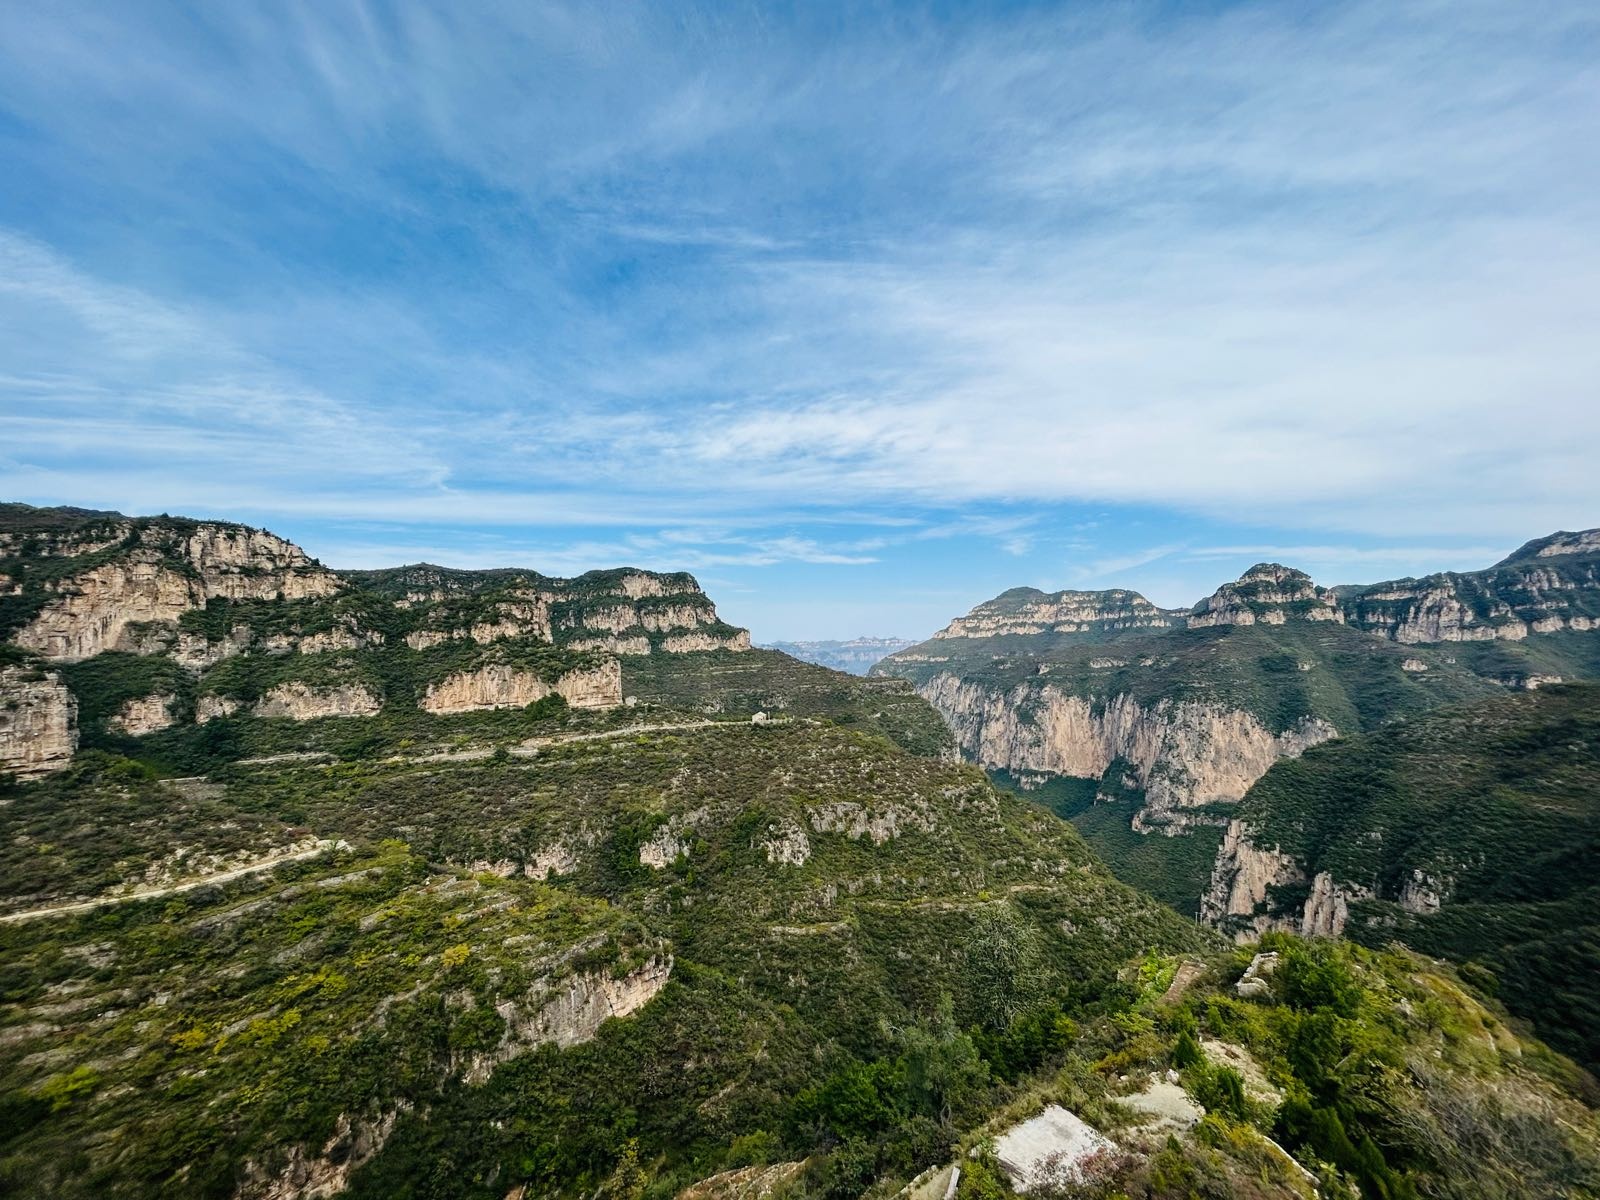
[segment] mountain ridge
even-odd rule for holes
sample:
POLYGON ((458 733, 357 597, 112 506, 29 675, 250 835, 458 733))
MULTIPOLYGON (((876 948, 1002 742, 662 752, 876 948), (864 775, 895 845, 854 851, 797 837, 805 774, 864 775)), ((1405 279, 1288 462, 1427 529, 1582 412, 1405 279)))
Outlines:
MULTIPOLYGON (((1498 565, 1475 571, 1326 589, 1295 568, 1259 563, 1186 611, 1162 610, 1128 589, 1047 593, 1014 588, 956 618, 930 639, 882 661, 873 672, 907 679, 940 710, 966 756, 1028 788, 1057 777, 1094 781, 1093 797, 1131 806, 1125 821, 1136 832, 1194 833, 1226 827, 1227 811, 1275 761, 1337 736, 1360 734, 1396 717, 1516 689, 1600 674, 1600 533, 1592 529, 1534 538, 1498 565)), ((1191 877, 1195 898, 1206 881, 1191 877)))

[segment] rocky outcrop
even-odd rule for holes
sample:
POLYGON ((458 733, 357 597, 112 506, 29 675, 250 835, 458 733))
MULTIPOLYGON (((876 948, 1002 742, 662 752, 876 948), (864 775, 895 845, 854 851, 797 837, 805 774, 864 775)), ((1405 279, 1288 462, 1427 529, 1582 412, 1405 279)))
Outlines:
POLYGON ((1071 633, 1179 626, 1185 622, 1183 612, 1160 609, 1136 592, 1123 590, 1042 592, 1029 588, 1017 588, 976 607, 935 634, 934 640, 1056 633, 1071 633))
POLYGON ((129 699, 107 723, 115 730, 133 736, 143 736, 171 726, 176 719, 170 710, 177 697, 171 693, 160 693, 129 699))
POLYGON ((944 716, 965 755, 986 768, 1099 779, 1118 759, 1128 763, 1135 785, 1145 791, 1144 823, 1158 825, 1178 819, 1178 810, 1211 803, 1236 801, 1280 758, 1297 756, 1309 747, 1338 735, 1332 724, 1310 716, 1285 731, 1273 732, 1251 713, 1214 704, 1162 700, 1146 707, 1125 694, 1101 699, 1066 694, 1049 685, 1024 684, 1008 692, 992 692, 943 672, 917 689, 944 716))
POLYGON ((1270 979, 1275 973, 1281 957, 1275 952, 1262 952, 1254 955, 1242 976, 1235 986, 1236 994, 1244 998, 1250 998, 1270 995, 1271 991, 1270 979))
POLYGON ((130 547, 123 555, 47 585, 53 594, 37 617, 15 635, 13 642, 53 660, 77 661, 108 650, 138 650, 147 624, 174 624, 184 613, 204 607, 208 599, 248 600, 295 599, 333 595, 343 585, 292 544, 262 531, 221 524, 200 524, 192 527, 131 523, 130 547))
POLYGON ((579 860, 576 846, 563 840, 536 850, 524 867, 524 874, 532 878, 544 880, 556 875, 569 874, 579 866, 579 860))
POLYGON ((920 799, 906 802, 882 799, 870 803, 851 801, 835 801, 812 806, 807 814, 812 830, 818 833, 840 833, 852 839, 870 838, 877 846, 908 832, 931 832, 937 827, 932 807, 920 799))
POLYGON ((534 671, 503 663, 493 663, 468 671, 458 672, 429 687, 420 706, 430 713, 443 714, 495 708, 524 707, 553 694, 559 694, 573 707, 608 707, 622 704, 620 664, 613 658, 595 667, 569 670, 550 682, 534 671))
POLYGON ((667 653, 684 653, 721 650, 740 652, 750 650, 751 644, 748 631, 739 630, 723 635, 701 632, 675 634, 662 638, 661 649, 667 653))
POLYGON ((69 765, 77 746, 78 738, 76 701, 58 673, 21 666, 0 667, 0 770, 25 781, 38 778, 69 765))
POLYGON ((787 818, 772 826, 767 837, 758 844, 764 851, 768 862, 775 865, 801 866, 807 862, 811 855, 811 846, 805 830, 797 823, 787 818))
POLYGON ((203 724, 215 719, 232 716, 240 710, 242 704, 233 697, 214 693, 206 693, 197 698, 195 719, 197 724, 203 724))
POLYGON ((348 1114, 339 1114, 334 1132, 317 1156, 308 1154, 304 1147, 295 1146, 288 1152, 287 1161, 274 1172, 259 1164, 246 1163, 245 1179, 236 1192, 237 1200, 320 1200, 345 1192, 351 1175, 377 1154, 392 1132, 401 1113, 410 1109, 410 1104, 402 1102, 394 1109, 374 1119, 351 1118, 348 1114))
POLYGON ((1304 936, 1337 937, 1347 926, 1352 902, 1372 897, 1370 889, 1337 880, 1327 871, 1318 872, 1309 879, 1309 889, 1298 911, 1286 911, 1274 902, 1273 889, 1307 883, 1307 873, 1300 864, 1277 846, 1257 845, 1247 824, 1237 819, 1230 821, 1217 855, 1208 887, 1200 901, 1201 920, 1234 935, 1240 941, 1250 940, 1269 930, 1291 931, 1304 936))
POLYGON ((564 1049, 593 1039, 606 1019, 627 1017, 643 1007, 668 984, 673 966, 671 954, 659 953, 631 972, 619 977, 606 970, 576 972, 552 984, 537 984, 525 998, 504 1000, 495 1006, 506 1027, 499 1044, 493 1051, 473 1056, 463 1073, 468 1084, 486 1082, 494 1067, 541 1044, 552 1043, 564 1049))
POLYGON ((1342 934, 1349 919, 1349 907, 1352 902, 1372 897, 1371 890, 1350 884, 1336 882, 1330 872, 1322 871, 1313 876, 1311 889, 1300 916, 1298 932, 1305 937, 1336 937, 1342 934))
POLYGON ((333 716, 373 716, 382 709, 381 698, 365 686, 357 684, 344 684, 328 686, 312 686, 296 680, 276 686, 266 693, 252 710, 257 717, 282 718, 301 721, 333 716))
POLYGON ((1200 602, 1188 618, 1188 627, 1208 627, 1221 625, 1284 624, 1291 620, 1343 622, 1344 616, 1333 593, 1319 587, 1303 572, 1272 563, 1263 563, 1253 567, 1233 583, 1225 584, 1210 597, 1200 602))
POLYGON ((1421 868, 1413 868, 1403 884, 1397 899, 1403 909, 1414 914, 1427 915, 1438 912, 1449 894, 1453 881, 1447 878, 1442 879, 1421 868))
POLYGON ((1200 901, 1201 920, 1216 927, 1242 926, 1256 934, 1279 924, 1276 915, 1269 912, 1270 889, 1304 880, 1304 874, 1293 858, 1275 847, 1265 848, 1252 843, 1246 823, 1237 819, 1229 822, 1213 866, 1210 882, 1200 901), (1260 918, 1266 918, 1266 925, 1257 925, 1260 918))
POLYGON ((658 827, 640 847, 638 857, 640 864, 659 870, 672 865, 678 858, 687 856, 693 844, 696 831, 709 817, 709 809, 700 808, 686 814, 674 816, 658 827))

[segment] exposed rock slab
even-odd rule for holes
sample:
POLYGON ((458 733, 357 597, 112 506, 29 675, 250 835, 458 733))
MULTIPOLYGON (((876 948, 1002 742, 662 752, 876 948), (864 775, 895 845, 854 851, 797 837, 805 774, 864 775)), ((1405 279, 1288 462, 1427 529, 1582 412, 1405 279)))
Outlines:
POLYGON ((945 671, 917 689, 945 717, 964 753, 984 767, 1097 779, 1118 759, 1128 762, 1146 795, 1145 821, 1158 824, 1175 810, 1212 803, 1237 801, 1280 758, 1297 756, 1309 747, 1338 735, 1329 722, 1313 717, 1276 734, 1251 713, 1212 704, 1163 700, 1146 707, 1125 694, 1102 699, 1065 694, 1052 686, 1023 685, 1006 692, 991 691, 945 671))
POLYGON ((421 706, 428 712, 439 714, 512 707, 523 707, 558 693, 573 707, 611 707, 622 703, 621 669, 617 660, 612 659, 595 667, 567 671, 551 683, 536 672, 498 663, 454 674, 428 688, 421 706))
POLYGON ((24 780, 36 779, 69 765, 78 744, 77 703, 59 674, 23 666, 0 667, 0 769, 24 780))
POLYGON ((1038 1185, 1054 1179, 1080 1177, 1083 1165, 1096 1156, 1113 1152, 1115 1144, 1068 1110, 1052 1103, 1036 1116, 1010 1128, 996 1138, 995 1157, 1010 1179, 1014 1190, 1022 1195, 1038 1185))
POLYGON ((253 707, 254 716, 273 717, 302 721, 332 716, 372 716, 382 709, 382 701, 373 691, 361 685, 345 684, 330 686, 313 686, 291 680, 272 689, 253 707))

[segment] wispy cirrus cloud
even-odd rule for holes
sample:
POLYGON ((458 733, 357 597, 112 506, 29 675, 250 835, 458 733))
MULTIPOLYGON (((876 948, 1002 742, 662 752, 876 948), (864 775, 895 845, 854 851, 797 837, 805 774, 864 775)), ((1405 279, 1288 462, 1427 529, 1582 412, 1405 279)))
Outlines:
POLYGON ((478 532, 538 531, 504 545, 573 564, 615 550, 738 568, 839 565, 890 582, 982 558, 991 577, 1162 579, 1187 589, 1232 547, 1305 548, 1318 564, 1400 568, 1599 519, 1600 148, 1600 18, 1590 5, 1371 0, 1296 12, 1269 5, 1158 12, 1114 4, 1011 10, 874 9, 843 24, 824 6, 742 22, 718 6, 514 5, 184 9, 137 1, 0 13, 0 365, 0 485, 28 499, 242 514, 336 546, 446 549, 478 532), (433 524, 455 541, 408 538, 405 524, 433 524))

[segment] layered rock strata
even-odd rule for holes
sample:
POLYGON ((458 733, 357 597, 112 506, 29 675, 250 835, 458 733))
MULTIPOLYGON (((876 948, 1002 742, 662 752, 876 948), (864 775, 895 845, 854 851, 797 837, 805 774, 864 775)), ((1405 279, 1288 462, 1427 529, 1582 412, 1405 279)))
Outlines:
POLYGON ((574 707, 611 707, 622 703, 621 669, 617 660, 611 659, 595 667, 570 670, 550 682, 536 672, 505 664, 491 664, 469 671, 458 672, 429 687, 420 705, 429 713, 442 714, 494 708, 523 707, 557 693, 574 707))
POLYGON ((330 596, 342 587, 340 580, 293 545, 264 531, 219 524, 202 524, 189 529, 132 523, 126 538, 132 543, 124 555, 47 584, 53 594, 38 615, 12 637, 16 644, 53 660, 73 662, 110 650, 137 650, 150 625, 173 626, 184 613, 204 608, 208 599, 247 600, 300 599, 330 596))
POLYGON ((944 672, 917 689, 945 718, 965 756, 987 768, 1098 779, 1118 760, 1126 762, 1147 802, 1141 818, 1153 826, 1181 821, 1181 810, 1207 804, 1235 802, 1280 758, 1295 756, 1338 733, 1330 723, 1310 716, 1288 730, 1273 732, 1251 713, 1212 704, 1163 700, 1144 706, 1125 694, 1101 699, 1065 694, 1050 686, 1023 685, 1009 692, 994 692, 944 672))
POLYGON ((934 640, 1056 633, 1074 634, 1095 631, 1172 627, 1184 624, 1183 612, 1160 609, 1136 592, 1122 590, 1042 592, 1029 588, 1014 589, 980 605, 935 634, 934 640))
POLYGON ((78 743, 77 703, 59 674, 23 666, 0 667, 0 770, 23 780, 36 779, 69 765, 78 743))

